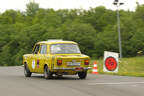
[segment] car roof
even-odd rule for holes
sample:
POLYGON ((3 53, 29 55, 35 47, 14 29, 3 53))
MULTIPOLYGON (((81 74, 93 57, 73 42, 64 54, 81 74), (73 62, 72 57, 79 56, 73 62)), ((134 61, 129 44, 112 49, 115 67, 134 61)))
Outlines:
POLYGON ((77 43, 73 41, 69 41, 57 40, 50 40, 46 41, 41 41, 36 44, 59 44, 66 43, 77 44, 77 43))

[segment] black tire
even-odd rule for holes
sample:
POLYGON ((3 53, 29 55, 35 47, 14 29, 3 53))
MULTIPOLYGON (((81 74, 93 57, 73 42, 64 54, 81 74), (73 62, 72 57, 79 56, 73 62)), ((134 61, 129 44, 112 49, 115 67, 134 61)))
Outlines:
POLYGON ((57 75, 58 78, 62 78, 64 76, 62 75, 57 75))
POLYGON ((80 79, 85 79, 87 76, 87 71, 85 72, 78 72, 78 75, 80 79))
POLYGON ((48 66, 45 66, 44 69, 44 77, 45 79, 49 79, 52 78, 52 74, 49 69, 48 66))
POLYGON ((32 74, 29 69, 26 63, 24 66, 24 73, 25 77, 31 77, 32 74))

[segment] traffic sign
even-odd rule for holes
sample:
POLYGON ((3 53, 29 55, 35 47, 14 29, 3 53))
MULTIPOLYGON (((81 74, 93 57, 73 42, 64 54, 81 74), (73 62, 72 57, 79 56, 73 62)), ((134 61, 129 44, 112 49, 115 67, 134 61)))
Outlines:
POLYGON ((106 72, 118 72, 118 53, 105 51, 104 54, 104 58, 103 71, 106 72))

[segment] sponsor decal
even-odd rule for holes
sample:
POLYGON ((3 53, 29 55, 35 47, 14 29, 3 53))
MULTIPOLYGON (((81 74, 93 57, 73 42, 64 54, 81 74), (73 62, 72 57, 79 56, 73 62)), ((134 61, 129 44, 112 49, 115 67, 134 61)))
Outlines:
POLYGON ((32 60, 32 69, 35 69, 35 60, 32 60))

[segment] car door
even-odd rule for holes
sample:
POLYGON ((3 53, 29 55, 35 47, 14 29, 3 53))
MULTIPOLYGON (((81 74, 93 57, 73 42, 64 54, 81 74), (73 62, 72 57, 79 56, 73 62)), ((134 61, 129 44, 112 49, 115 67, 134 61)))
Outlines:
POLYGON ((43 73, 43 69, 45 62, 46 58, 45 57, 47 53, 47 45, 45 44, 41 44, 40 51, 40 53, 38 57, 39 62, 38 67, 39 65, 38 70, 38 72, 43 73))
POLYGON ((33 54, 31 58, 32 62, 31 60, 31 64, 32 72, 37 72, 37 65, 39 54, 40 48, 40 44, 36 44, 34 49, 33 54))

